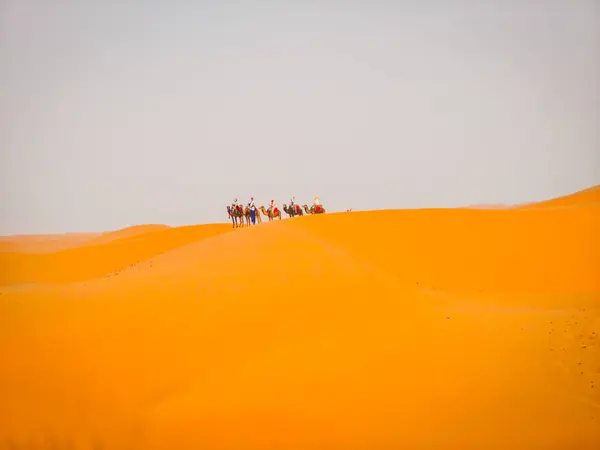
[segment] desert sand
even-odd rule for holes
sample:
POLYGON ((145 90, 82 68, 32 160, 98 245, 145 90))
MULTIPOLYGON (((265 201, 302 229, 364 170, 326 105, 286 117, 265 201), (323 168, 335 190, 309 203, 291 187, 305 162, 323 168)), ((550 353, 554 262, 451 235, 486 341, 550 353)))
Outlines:
POLYGON ((50 252, 4 250, 0 258, 0 448, 15 449, 387 449, 600 449, 600 234, 600 188, 525 207, 506 209, 442 209, 359 211, 296 218, 233 230, 231 224, 137 228, 91 238, 50 252))
POLYGON ((102 233, 65 233, 63 234, 35 235, 26 235, 0 236, 0 252, 37 253, 43 253, 54 252, 70 248, 79 246, 95 238, 100 237, 102 233))
POLYGON ((77 247, 84 245, 96 245, 110 242, 114 240, 131 237, 153 231, 170 228, 166 225, 152 225, 148 224, 128 227, 123 229, 101 233, 97 232, 81 233, 70 233, 38 235, 24 235, 0 236, 0 252, 31 253, 50 253, 77 247))

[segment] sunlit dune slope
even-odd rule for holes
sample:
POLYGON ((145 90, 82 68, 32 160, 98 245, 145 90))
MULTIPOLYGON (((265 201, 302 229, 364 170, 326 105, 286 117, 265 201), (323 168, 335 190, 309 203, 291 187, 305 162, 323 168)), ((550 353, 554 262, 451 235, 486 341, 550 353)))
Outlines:
MULTIPOLYGON (((426 210, 358 212, 296 218, 216 235, 168 251, 107 277, 79 284, 40 286, 22 290, 0 287, 0 351, 5 361, 0 374, 0 442, 20 449, 24 446, 119 449, 394 449, 401 448, 480 449, 597 449, 600 445, 600 355, 597 342, 600 331, 599 238, 600 216, 598 206, 531 210, 426 210)), ((92 247, 86 257, 68 259, 64 267, 93 264, 102 247, 92 247)), ((48 272, 47 281, 56 281, 65 275, 48 272)))
POLYGON ((356 212, 352 215, 332 215, 314 222, 312 233, 330 245, 343 246, 344 251, 370 265, 372 269, 406 282, 421 282, 437 288, 474 291, 484 289, 500 292, 554 292, 595 291, 600 289, 600 261, 597 256, 600 249, 600 205, 594 207, 546 211, 474 210, 437 210, 356 212))
MULTIPOLYGON (((124 236, 110 240, 103 244, 92 245, 88 243, 82 246, 54 253, 44 254, 0 253, 0 284, 25 283, 64 283, 87 280, 107 275, 155 255, 171 250, 177 247, 225 232, 231 231, 231 224, 215 224, 211 225, 188 226, 175 228, 165 227, 137 234, 131 233, 123 233, 124 236)), ((114 235, 120 235, 116 231, 114 235)))
MULTIPOLYGON (((293 251, 288 249, 289 245, 319 244, 322 249, 341 254, 353 261, 360 261, 361 267, 383 278, 391 278, 400 283, 417 283, 434 288, 478 292, 485 290, 496 292, 600 292, 600 261, 597 257, 600 246, 600 237, 596 231, 600 228, 600 206, 593 207, 536 211, 488 211, 451 209, 395 210, 332 214, 295 220, 283 225, 267 224, 270 228, 245 230, 217 241, 201 245, 224 245, 229 242, 239 244, 237 249, 225 247, 217 258, 232 266, 240 261, 247 260, 254 264, 255 248, 260 246, 257 236, 264 236, 281 254, 256 264, 260 267, 265 264, 277 266, 281 258, 293 251), (273 245, 274 233, 284 233, 273 245), (238 255, 238 261, 231 255, 238 255)), ((164 260, 182 275, 188 266, 188 258, 181 255, 196 252, 196 247, 185 247, 151 262, 157 268, 164 260)), ((229 276, 228 267, 221 267, 224 276, 229 276)), ((211 268, 217 262, 210 259, 211 268)))
POLYGON ((78 246, 99 236, 102 233, 66 233, 62 234, 38 235, 28 235, 0 236, 0 252, 42 253, 54 252, 78 246))

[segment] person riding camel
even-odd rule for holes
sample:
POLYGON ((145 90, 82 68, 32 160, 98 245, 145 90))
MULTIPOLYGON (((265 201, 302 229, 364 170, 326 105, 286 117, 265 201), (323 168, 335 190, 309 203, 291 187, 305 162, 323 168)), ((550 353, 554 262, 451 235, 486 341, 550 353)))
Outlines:
POLYGON ((233 209, 237 211, 241 211, 242 209, 242 207, 239 203, 237 198, 235 198, 233 202, 233 209))
POLYGON ((296 204, 295 199, 295 197, 291 197, 290 202, 290 210, 292 213, 292 215, 295 215, 299 213, 300 209, 300 205, 296 204))
POLYGON ((252 211, 253 209, 254 211, 255 207, 254 197, 252 197, 250 198, 249 207, 252 211))
POLYGON ((278 210, 277 206, 274 201, 275 200, 271 200, 269 208, 271 215, 274 215, 278 210))
POLYGON ((315 195, 313 204, 315 212, 317 212, 321 210, 320 202, 318 196, 316 196, 315 195))

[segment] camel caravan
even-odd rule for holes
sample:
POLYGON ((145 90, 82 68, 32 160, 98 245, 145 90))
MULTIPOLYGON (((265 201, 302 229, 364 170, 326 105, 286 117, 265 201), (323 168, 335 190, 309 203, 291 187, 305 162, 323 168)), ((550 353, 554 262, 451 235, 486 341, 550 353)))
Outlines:
MULTIPOLYGON (((281 220, 282 216, 282 212, 274 201, 272 199, 266 209, 263 205, 257 207, 252 196, 246 206, 240 204, 236 198, 227 208, 228 217, 232 220, 233 228, 261 224, 262 222, 261 212, 269 221, 277 219, 281 220)), ((283 204, 283 212, 287 214, 289 218, 306 215, 321 214, 326 212, 325 208, 320 204, 319 198, 315 195, 313 203, 310 207, 306 204, 301 205, 296 203, 294 198, 290 199, 290 204, 283 204)))

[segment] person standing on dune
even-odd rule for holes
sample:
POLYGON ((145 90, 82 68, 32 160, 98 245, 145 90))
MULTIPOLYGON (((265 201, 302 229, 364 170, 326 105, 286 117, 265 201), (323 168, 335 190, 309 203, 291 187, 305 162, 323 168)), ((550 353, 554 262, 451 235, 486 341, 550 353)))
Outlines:
POLYGON ((256 222, 256 209, 254 201, 254 197, 251 197, 248 206, 249 206, 251 219, 253 226, 256 222))

